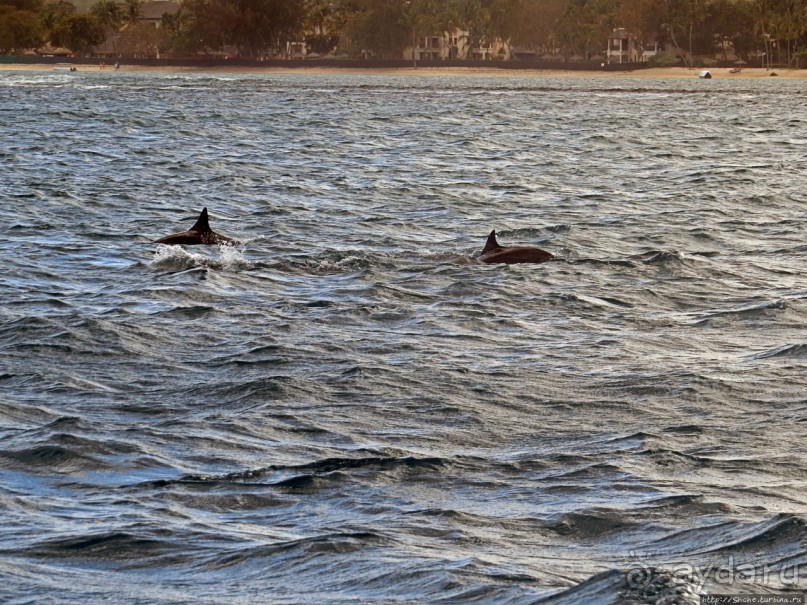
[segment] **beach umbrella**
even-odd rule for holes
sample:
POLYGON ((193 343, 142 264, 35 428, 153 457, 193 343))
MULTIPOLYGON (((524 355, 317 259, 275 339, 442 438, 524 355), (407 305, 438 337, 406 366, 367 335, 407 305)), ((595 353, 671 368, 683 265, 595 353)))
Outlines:
POLYGON ((733 74, 739 72, 746 63, 744 60, 741 59, 734 62, 734 63, 737 67, 732 70, 733 74))

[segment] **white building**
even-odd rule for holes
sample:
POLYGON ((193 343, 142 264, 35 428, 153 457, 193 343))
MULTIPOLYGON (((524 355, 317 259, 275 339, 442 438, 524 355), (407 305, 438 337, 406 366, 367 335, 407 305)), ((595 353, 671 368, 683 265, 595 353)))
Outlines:
MULTIPOLYGON (((445 31, 442 36, 432 35, 420 38, 414 50, 414 56, 415 60, 447 60, 456 59, 491 60, 499 58, 509 59, 509 46, 503 42, 489 43, 472 50, 468 48, 468 32, 455 28, 450 31, 445 31)), ((413 59, 413 47, 408 47, 403 52, 403 59, 413 59)))
POLYGON ((638 62, 640 58, 639 50, 633 35, 623 28, 617 28, 609 35, 606 56, 608 64, 617 64, 638 62))

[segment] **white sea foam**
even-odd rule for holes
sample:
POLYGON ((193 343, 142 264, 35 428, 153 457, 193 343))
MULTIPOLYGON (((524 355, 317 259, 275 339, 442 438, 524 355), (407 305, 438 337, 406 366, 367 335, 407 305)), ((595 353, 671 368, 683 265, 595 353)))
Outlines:
POLYGON ((175 245, 158 244, 151 266, 155 268, 170 271, 182 271, 198 267, 230 271, 239 271, 252 268, 253 265, 246 257, 242 247, 226 245, 214 247, 200 247, 199 251, 187 249, 181 246, 175 245))

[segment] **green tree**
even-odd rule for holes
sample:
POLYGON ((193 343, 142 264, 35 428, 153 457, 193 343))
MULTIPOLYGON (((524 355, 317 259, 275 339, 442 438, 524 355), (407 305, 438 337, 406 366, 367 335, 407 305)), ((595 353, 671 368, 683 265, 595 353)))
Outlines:
POLYGON ((411 31, 411 41, 413 65, 416 65, 416 48, 421 37, 436 33, 442 29, 442 16, 434 0, 404 0, 401 15, 399 19, 407 30, 411 31))
POLYGON ((160 49, 167 47, 166 40, 170 33, 162 28, 156 28, 151 24, 145 22, 142 22, 126 27, 121 33, 118 50, 124 55, 136 58, 146 58, 150 59, 159 57, 160 49))
MULTIPOLYGON (((489 11, 490 15, 490 34, 492 40, 497 40, 506 44, 511 45, 519 23, 521 8, 521 0, 493 0, 490 5, 489 11)), ((500 47, 499 52, 501 56, 498 58, 504 58, 504 48, 500 47)))
POLYGON ((15 50, 34 48, 40 46, 44 39, 44 29, 37 14, 30 10, 21 10, 10 6, 0 5, 0 53, 5 54, 15 50))
POLYGON ((798 51, 799 44, 807 31, 807 3, 803 0, 799 1, 793 0, 788 0, 780 3, 778 9, 777 30, 779 33, 778 37, 781 42, 778 46, 780 50, 784 47, 787 63, 792 64, 798 51))
POLYGON ((351 14, 353 42, 361 49, 363 54, 379 58, 399 58, 406 47, 411 44, 412 32, 403 11, 404 7, 402 0, 379 0, 363 3, 351 14))
POLYGON ((72 3, 65 0, 60 0, 57 2, 46 4, 40 14, 40 21, 44 29, 46 39, 54 42, 54 33, 57 29, 60 23, 72 15, 76 14, 76 8, 72 3))
POLYGON ((175 50, 190 53, 218 51, 228 44, 237 46, 241 56, 259 57, 282 50, 286 42, 300 39, 305 12, 304 0, 184 0, 177 15, 166 22, 171 29, 172 45, 175 50))
MULTIPOLYGON (((358 36, 359 27, 366 0, 310 0, 314 2, 320 2, 328 4, 327 24, 327 28, 339 37, 338 46, 338 51, 352 55, 356 54, 362 49, 358 36)), ((314 15, 313 19, 318 18, 314 15)))
POLYGON ((335 49, 339 41, 336 25, 335 6, 333 0, 307 0, 304 9, 304 28, 308 32, 305 39, 307 48, 315 53, 325 54, 329 53, 335 49))
POLYGON ((36 13, 42 10, 43 6, 43 0, 4 0, 0 5, 6 8, 9 8, 36 13))
POLYGON ((112 39, 113 51, 116 55, 117 51, 114 33, 119 29, 123 21, 123 13, 121 5, 114 0, 98 0, 95 4, 90 7, 89 14, 94 17, 104 30, 106 39, 112 39))
POLYGON ((570 54, 586 57, 597 53, 605 46, 607 37, 610 30, 604 31, 602 27, 602 17, 597 11, 594 3, 589 3, 584 0, 573 0, 569 5, 564 15, 560 20, 557 27, 558 38, 564 50, 564 54, 567 60, 570 54))
POLYGON ((337 6, 333 0, 306 0, 303 8, 304 12, 304 22, 305 26, 316 34, 333 33, 337 10, 337 6))
POLYGON ((72 14, 59 21, 52 33, 52 42, 59 46, 63 46, 75 52, 82 53, 89 53, 93 47, 102 43, 105 38, 104 30, 98 21, 93 16, 72 14))
POLYGON ((190 54, 205 53, 221 49, 226 43, 226 24, 224 23, 225 13, 223 4, 218 0, 183 0, 179 10, 168 23, 170 31, 172 51, 182 54, 190 54))
POLYGON ((764 53, 763 62, 768 69, 772 64, 772 49, 771 38, 772 22, 775 17, 775 12, 774 8, 775 0, 754 0, 752 7, 754 19, 754 31, 761 39, 764 46, 764 53))
POLYGON ((227 37, 229 42, 238 46, 240 54, 251 56, 260 56, 283 49, 286 43, 300 37, 304 18, 304 4, 302 0, 230 0, 227 4, 230 28, 227 37))
MULTIPOLYGON (((469 57, 498 40, 517 46, 552 52, 559 47, 567 58, 572 54, 586 57, 603 52, 611 30, 622 26, 635 35, 638 42, 672 40, 690 67, 695 53, 708 53, 733 46, 738 56, 749 57, 762 44, 769 62, 777 52, 781 60, 793 62, 807 42, 807 0, 183 0, 178 14, 164 20, 165 31, 150 46, 164 47, 169 41, 173 52, 190 53, 217 51, 228 45, 236 45, 243 56, 262 56, 284 50, 287 42, 301 40, 305 32, 307 45, 316 52, 340 51, 358 55, 360 51, 375 57, 401 58, 404 48, 411 47, 414 55, 423 36, 448 36, 456 57, 463 45, 469 57), (464 32, 459 44, 457 31, 464 32)), ((73 5, 63 0, 42 6, 42 0, 0 0, 17 10, 34 10, 40 17, 44 32, 55 43, 65 39, 79 40, 82 27, 89 38, 90 22, 77 20, 73 5)), ((106 30, 118 29, 123 22, 134 33, 142 13, 140 0, 97 0, 87 15, 106 30)), ((32 31, 24 20, 12 23, 8 7, 1 14, 3 45, 9 48, 11 37, 32 31)))
POLYGON ((336 47, 339 40, 337 36, 332 34, 310 34, 305 37, 305 42, 307 49, 313 52, 321 54, 327 54, 332 52, 336 47))
POLYGON ((126 23, 133 26, 142 16, 142 0, 125 0, 123 7, 123 18, 126 23))
POLYGON ((694 67, 693 58, 693 44, 695 27, 706 19, 706 0, 666 0, 664 4, 666 18, 665 27, 669 33, 673 42, 685 60, 685 64, 690 68, 694 67), (681 52, 679 41, 681 35, 688 41, 688 52, 681 52))
POLYGON ((477 51, 488 46, 493 36, 493 28, 490 0, 451 0, 449 6, 454 22, 461 29, 466 31, 465 44, 468 59, 473 59, 477 51))
POLYGON ((568 8, 568 0, 520 0, 518 10, 510 40, 513 45, 541 51, 553 52, 556 46, 555 39, 558 24, 565 14, 568 8))
POLYGON ((124 14, 121 5, 114 0, 98 0, 95 4, 90 7, 89 13, 106 29, 110 29, 117 30, 123 22, 124 18, 124 14))
POLYGON ((746 61, 754 45, 753 26, 753 15, 750 2, 743 0, 713 0, 709 5, 705 26, 714 38, 722 54, 724 60, 727 60, 727 47, 732 47, 737 55, 746 61))
POLYGON ((663 12, 660 10, 658 0, 634 0, 632 1, 625 1, 618 7, 616 17, 619 24, 618 27, 623 27, 634 35, 635 39, 641 50, 645 50, 645 43, 652 41, 660 42, 666 39, 666 33, 663 27, 664 17, 663 12))

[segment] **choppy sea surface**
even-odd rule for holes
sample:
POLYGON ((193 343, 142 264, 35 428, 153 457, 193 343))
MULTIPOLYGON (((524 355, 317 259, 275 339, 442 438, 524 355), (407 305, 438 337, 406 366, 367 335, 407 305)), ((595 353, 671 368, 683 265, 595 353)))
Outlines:
POLYGON ((807 193, 807 97, 800 81, 328 75, 251 75, 5 72, 0 74, 0 597, 3 603, 280 603, 691 604, 714 594, 800 595, 807 589, 807 193), (558 256, 544 265, 483 265, 475 259, 494 227, 503 245, 536 245, 558 256), (157 246, 154 239, 189 228, 205 206, 214 230, 243 241, 235 248, 157 246))

